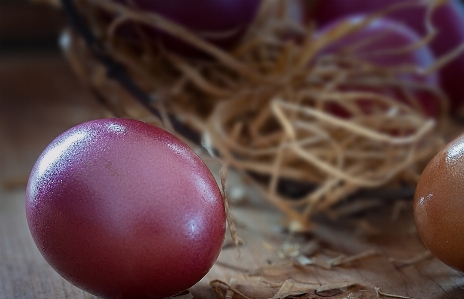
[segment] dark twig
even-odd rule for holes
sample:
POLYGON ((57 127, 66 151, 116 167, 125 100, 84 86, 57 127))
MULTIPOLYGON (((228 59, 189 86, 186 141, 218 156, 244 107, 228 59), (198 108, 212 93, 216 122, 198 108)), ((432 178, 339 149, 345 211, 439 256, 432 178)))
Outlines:
POLYGON ((63 9, 73 29, 83 38, 89 49, 99 62, 101 62, 106 68, 108 77, 118 82, 122 86, 149 111, 159 118, 162 118, 158 110, 152 106, 153 101, 157 100, 149 97, 128 75, 124 67, 116 61, 105 51, 103 46, 94 34, 89 28, 75 6, 72 0, 61 0, 63 9))

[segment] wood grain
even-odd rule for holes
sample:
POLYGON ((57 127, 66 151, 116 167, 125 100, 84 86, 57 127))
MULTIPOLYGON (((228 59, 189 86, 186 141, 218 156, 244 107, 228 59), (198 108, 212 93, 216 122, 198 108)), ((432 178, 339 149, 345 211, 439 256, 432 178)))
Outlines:
MULTIPOLYGON (((316 294, 314 286, 345 282, 357 282, 357 287, 326 293, 331 298, 347 298, 350 293, 357 298, 378 298, 373 287, 379 287, 381 291, 413 298, 464 299, 464 275, 451 269, 435 258, 431 257, 413 265, 402 267, 390 259, 406 259, 423 253, 425 249, 414 230, 410 203, 406 202, 397 220, 391 220, 393 205, 387 204, 366 214, 333 221, 321 221, 313 234, 291 235, 280 230, 281 215, 264 203, 244 202, 231 208, 237 221, 239 235, 245 240, 245 245, 240 248, 240 255, 234 246, 225 246, 217 262, 205 278, 190 289, 195 298, 218 298, 209 283, 217 278, 228 283, 232 278, 236 278, 236 287, 250 298, 270 298, 278 291, 280 286, 288 279, 307 284, 309 293, 300 298, 325 298, 316 294), (326 269, 312 265, 296 267, 268 248, 280 249, 283 244, 298 244, 302 246, 316 239, 321 245, 317 255, 323 258, 337 253, 349 256, 373 249, 377 254, 348 264, 326 269), (372 231, 366 232, 359 223, 368 223, 372 231)), ((102 116, 100 109, 92 97, 76 80, 59 54, 0 57, 0 138, 1 161, 0 220, 0 298, 36 298, 45 299, 66 298, 70 299, 97 298, 65 282, 43 259, 30 236, 24 212, 24 191, 28 173, 41 151, 57 134, 80 122, 102 116)))

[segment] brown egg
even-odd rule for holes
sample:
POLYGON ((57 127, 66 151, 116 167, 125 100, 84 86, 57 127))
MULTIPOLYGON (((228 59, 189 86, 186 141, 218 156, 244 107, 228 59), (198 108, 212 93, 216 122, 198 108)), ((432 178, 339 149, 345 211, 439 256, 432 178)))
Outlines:
POLYGON ((417 186, 414 198, 414 216, 416 225, 419 235, 423 242, 435 256, 451 267, 464 272, 464 134, 463 134, 451 142, 432 159, 423 172, 417 186))

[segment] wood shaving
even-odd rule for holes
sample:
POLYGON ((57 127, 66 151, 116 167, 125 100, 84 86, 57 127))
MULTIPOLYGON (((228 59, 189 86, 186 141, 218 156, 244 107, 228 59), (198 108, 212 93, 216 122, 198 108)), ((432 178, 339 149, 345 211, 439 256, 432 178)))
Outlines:
POLYGON ((347 288, 359 284, 352 282, 345 282, 341 283, 337 283, 325 285, 320 287, 316 289, 316 292, 321 292, 330 290, 337 289, 347 288))
MULTIPOLYGON (((330 283, 322 285, 319 283, 309 283, 297 282, 291 279, 286 279, 283 283, 269 282, 265 280, 260 280, 261 283, 265 283, 268 287, 275 288, 279 288, 276 294, 268 299, 279 299, 292 298, 302 296, 308 294, 314 294, 325 297, 335 291, 338 294, 354 286, 361 286, 360 284, 352 282, 330 283)), ((348 295, 348 298, 355 298, 350 295, 348 295)))
MULTIPOLYGON (((296 231, 309 231, 313 226, 310 219, 313 215, 327 213, 349 195, 366 188, 390 188, 405 180, 414 184, 426 162, 444 145, 439 128, 444 127, 447 110, 447 99, 439 89, 401 79, 400 74, 422 75, 433 72, 464 50, 464 45, 459 47, 426 69, 404 66, 389 68, 373 65, 347 53, 320 54, 323 49, 390 12, 414 5, 427 5, 427 17, 424 21, 428 31, 421 41, 403 48, 384 50, 370 55, 391 55, 415 50, 430 42, 437 32, 431 21, 432 12, 441 4, 441 0, 398 4, 367 17, 364 21, 355 24, 344 22, 316 38, 312 27, 306 28, 285 18, 285 1, 267 1, 256 20, 237 47, 229 52, 218 48, 188 30, 157 14, 138 11, 113 1, 101 0, 80 0, 75 2, 86 17, 88 22, 112 57, 125 66, 132 79, 150 95, 156 95, 156 107, 177 118, 194 130, 206 140, 211 153, 216 153, 226 164, 251 181, 267 200, 283 212, 290 219, 289 228, 296 231), (147 50, 141 55, 116 34, 117 28, 128 21, 162 30, 208 53, 213 60, 185 59, 141 38, 139 48, 147 50), (437 120, 430 119, 418 105, 417 92, 427 92, 435 98, 442 109, 437 120), (296 198, 278 190, 283 179, 298 182, 310 187, 304 196, 296 198), (362 91, 371 89, 379 90, 390 89, 404 95, 404 103, 387 93, 362 91), (282 32, 297 33, 302 41, 296 42, 281 37, 282 32), (113 21, 101 19, 101 10, 116 16, 113 21), (361 101, 369 101, 369 110, 367 114, 360 105, 361 101), (336 109, 345 111, 347 118, 336 114, 336 109)), ((123 116, 129 115, 134 101, 125 101, 121 91, 109 79, 98 77, 98 68, 82 41, 71 33, 69 43, 64 49, 71 63, 87 84, 123 116)), ((162 116, 164 124, 169 118, 162 116)))
POLYGON ((247 299, 251 299, 245 295, 238 290, 234 287, 220 280, 214 280, 210 282, 210 285, 221 298, 226 298, 227 294, 231 294, 228 292, 232 292, 234 294, 238 295, 243 298, 247 299))
POLYGON ((352 256, 347 256, 343 254, 337 256, 329 260, 316 257, 310 259, 306 265, 312 265, 328 270, 330 270, 338 266, 345 266, 350 264, 353 262, 371 257, 380 254, 375 250, 368 250, 352 256))
POLYGON ((348 264, 353 262, 356 261, 368 258, 379 254, 376 250, 370 249, 372 250, 368 250, 355 255, 344 257, 337 260, 333 260, 330 264, 332 266, 338 266, 348 264))
MULTIPOLYGON (((306 266, 311 265, 328 270, 338 266, 345 266, 357 261, 371 257, 379 254, 379 252, 373 249, 368 250, 354 255, 349 256, 336 252, 332 253, 334 257, 330 259, 312 256, 319 248, 319 241, 314 241, 313 245, 305 249, 310 249, 311 256, 306 254, 300 250, 300 244, 290 243, 284 243, 279 249, 267 242, 263 242, 263 246, 267 249, 275 253, 282 259, 290 261, 295 266, 306 266)), ((256 275, 258 273, 262 273, 263 269, 267 269, 271 267, 266 267, 260 268, 260 272, 252 272, 256 275)), ((326 250, 324 251, 330 253, 330 251, 326 250)))
POLYGON ((295 256, 295 261, 296 261, 298 265, 305 266, 313 264, 315 262, 312 259, 304 255, 300 255, 296 257, 295 256))
POLYGON ((429 251, 427 250, 423 252, 413 256, 409 258, 403 259, 393 258, 389 258, 389 261, 393 263, 397 268, 401 268, 409 266, 416 264, 433 257, 433 254, 429 251))
POLYGON ((226 293, 225 298, 226 299, 232 299, 235 293, 232 289, 235 289, 237 282, 236 278, 231 278, 229 284, 230 287, 229 288, 226 293))
POLYGON ((389 294, 390 293, 381 292, 379 287, 376 287, 374 288, 378 298, 382 298, 384 297, 391 298, 408 299, 414 299, 411 297, 403 296, 399 295, 389 294))
POLYGON ((166 298, 168 299, 193 299, 194 297, 191 293, 191 292, 187 290, 188 291, 185 291, 181 293, 171 297, 166 298))
POLYGON ((320 248, 320 242, 316 238, 302 245, 298 243, 289 243, 287 242, 283 243, 279 249, 270 244, 266 242, 263 242, 264 247, 269 250, 277 254, 279 258, 289 260, 293 262, 295 266, 305 266, 314 264, 314 261, 310 257, 316 253, 320 248))
MULTIPOLYGON (((353 282, 330 283, 322 285, 315 283, 306 283, 296 282, 291 279, 287 279, 281 286, 277 294, 269 299, 283 299, 289 297, 295 297, 307 294, 313 293, 319 296, 326 297, 333 296, 334 293, 339 294, 345 290, 350 288, 354 286, 360 286, 360 284, 353 282)), ((353 298, 349 294, 347 298, 353 298)))
POLYGON ((291 296, 299 296, 309 293, 306 291, 292 291, 293 286, 294 288, 294 284, 292 281, 288 280, 286 280, 279 290, 277 294, 270 298, 271 299, 284 299, 291 296))

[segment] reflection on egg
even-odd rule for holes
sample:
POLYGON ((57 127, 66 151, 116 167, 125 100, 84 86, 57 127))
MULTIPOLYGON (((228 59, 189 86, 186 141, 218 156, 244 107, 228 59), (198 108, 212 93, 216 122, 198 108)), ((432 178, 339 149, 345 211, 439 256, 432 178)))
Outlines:
POLYGON ((451 267, 464 272, 464 133, 450 143, 431 160, 423 172, 418 183, 414 199, 414 213, 415 221, 419 235, 423 242, 435 256, 451 267))

